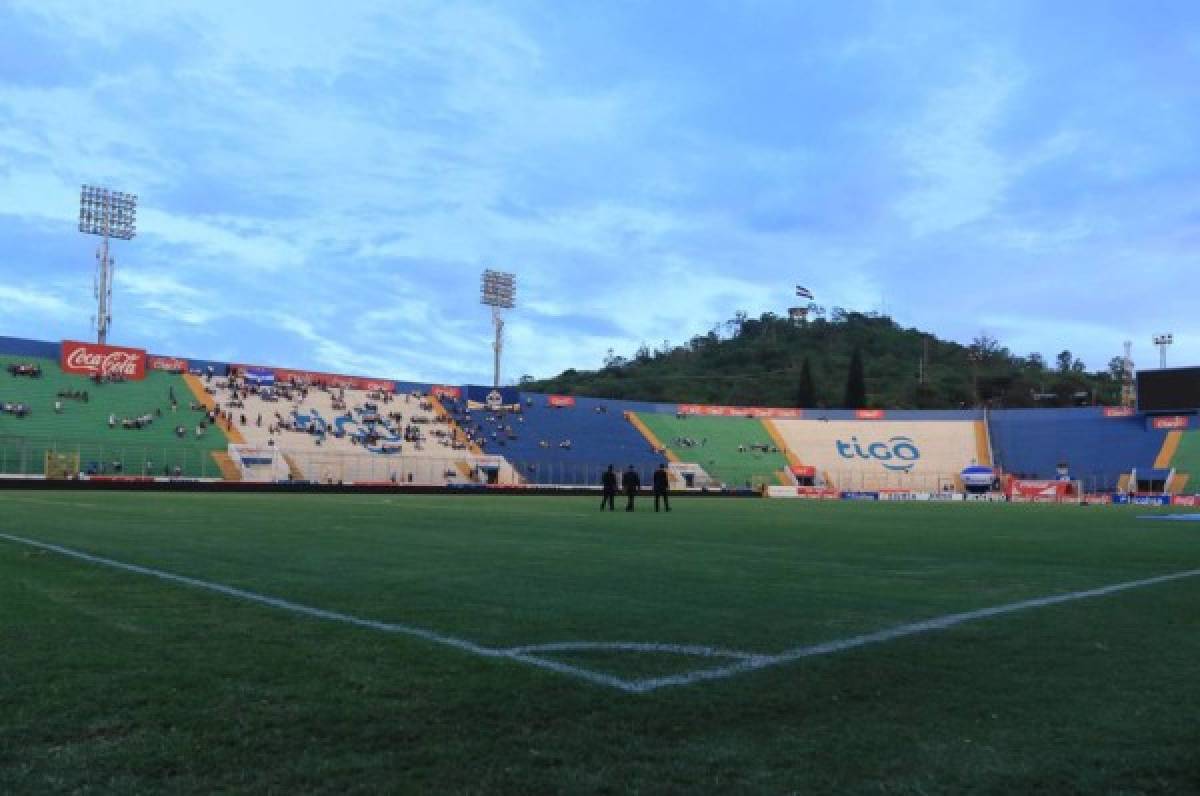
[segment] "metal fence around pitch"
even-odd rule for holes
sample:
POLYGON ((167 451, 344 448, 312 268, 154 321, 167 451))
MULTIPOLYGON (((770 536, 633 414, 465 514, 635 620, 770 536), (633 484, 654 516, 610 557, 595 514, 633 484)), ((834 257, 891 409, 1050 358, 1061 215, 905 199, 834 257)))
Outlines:
MULTIPOLYGON (((250 467, 244 472, 246 480, 302 480, 323 483, 386 483, 422 485, 497 485, 598 486, 609 463, 600 461, 552 462, 490 457, 477 458, 466 453, 441 455, 324 453, 307 449, 271 451, 275 466, 250 467)), ((47 453, 78 457, 79 473, 104 476, 139 476, 219 479, 225 476, 211 449, 182 441, 174 444, 82 443, 0 436, 0 476, 40 476, 45 474, 47 453)), ((821 473, 836 490, 848 491, 906 490, 916 492, 942 492, 962 489, 957 473, 873 473, 856 470, 821 473)), ((1087 493, 1113 493, 1121 486, 1118 475, 1087 471, 1070 473, 1087 493)), ((694 484, 712 489, 755 489, 785 481, 762 476, 745 483, 726 483, 716 479, 694 484)), ((649 487, 655 463, 643 462, 634 465, 643 486, 649 487)), ((615 467, 619 476, 627 469, 619 464, 615 467)))
POLYGON ((212 456, 212 449, 185 443, 163 445, 127 443, 64 443, 58 441, 19 437, 0 437, 0 475, 36 476, 44 474, 47 453, 79 458, 79 472, 92 475, 157 476, 174 476, 194 478, 221 478, 221 469, 212 456))

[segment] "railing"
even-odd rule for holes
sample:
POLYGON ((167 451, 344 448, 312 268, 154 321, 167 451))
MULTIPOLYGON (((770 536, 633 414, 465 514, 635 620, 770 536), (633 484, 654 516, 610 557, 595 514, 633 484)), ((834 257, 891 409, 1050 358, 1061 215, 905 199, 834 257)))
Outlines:
MULTIPOLYGON (((511 466, 489 467, 496 457, 476 457, 467 452, 439 452, 435 455, 326 453, 309 449, 294 451, 284 448, 277 451, 304 480, 326 483, 388 483, 422 485, 464 484, 598 486, 609 462, 526 462, 519 459, 509 460, 511 466)), ((0 437, 0 475, 43 476, 48 452, 78 458, 80 473, 109 476, 143 476, 221 479, 223 475, 211 449, 181 441, 176 444, 101 443, 69 443, 20 437, 0 437)), ((961 488, 957 473, 911 474, 854 470, 822 473, 840 491, 909 490, 919 492, 940 492, 961 488)), ((1115 492, 1118 487, 1118 476, 1105 473, 1071 473, 1087 493, 1115 492)), ((276 480, 279 471, 265 465, 243 469, 246 480, 276 480)), ((646 462, 636 468, 643 486, 650 486, 653 466, 646 462)), ((728 489, 757 488, 768 482, 757 478, 750 483, 725 483, 728 489)), ((708 488, 719 488, 723 485, 714 480, 708 488)), ((618 465, 618 476, 625 470, 618 465)))
POLYGON ((212 449, 184 442, 169 444, 107 443, 71 443, 22 437, 0 437, 0 475, 44 475, 47 453, 60 454, 78 458, 80 472, 101 475, 150 476, 178 475, 193 478, 221 478, 220 468, 212 456, 212 449))

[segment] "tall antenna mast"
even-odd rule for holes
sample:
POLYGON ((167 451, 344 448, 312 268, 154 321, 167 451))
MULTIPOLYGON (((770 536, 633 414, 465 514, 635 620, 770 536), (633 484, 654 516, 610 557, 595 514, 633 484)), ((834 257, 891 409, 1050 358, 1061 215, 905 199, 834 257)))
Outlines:
POLYGON ((109 239, 131 240, 136 234, 136 195, 114 191, 98 186, 82 185, 80 199, 79 232, 101 236, 102 240, 96 251, 97 266, 95 284, 95 294, 98 304, 95 320, 98 344, 105 344, 112 319, 112 285, 115 272, 115 261, 109 255, 109 239))
POLYGON ((1124 353, 1122 365, 1121 406, 1134 407, 1136 403, 1136 394, 1134 376, 1134 363, 1132 359, 1132 341, 1124 341, 1124 353))

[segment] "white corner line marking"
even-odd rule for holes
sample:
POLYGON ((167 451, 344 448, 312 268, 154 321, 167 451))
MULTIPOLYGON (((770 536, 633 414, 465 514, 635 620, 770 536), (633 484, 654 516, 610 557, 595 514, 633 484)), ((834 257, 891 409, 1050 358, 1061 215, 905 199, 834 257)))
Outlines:
POLYGON ((634 692, 643 693, 666 687, 691 685, 703 681, 722 679, 748 672, 793 662, 805 658, 837 653, 856 648, 950 628, 958 625, 1007 614, 1075 601, 1101 597, 1124 591, 1200 576, 1200 568, 1079 591, 1024 600, 992 607, 942 616, 843 639, 790 649, 775 655, 759 656, 722 667, 698 670, 680 674, 639 680, 632 682, 634 692))
POLYGON ((648 642, 555 642, 498 649, 412 625, 373 620, 307 605, 238 588, 94 555, 62 546, 0 532, 1 539, 120 570, 197 588, 303 615, 394 634, 407 635, 483 657, 515 661, 630 693, 646 693, 667 687, 691 685, 790 663, 805 658, 825 655, 940 630, 975 621, 1036 608, 1110 595, 1115 593, 1200 576, 1200 568, 1078 591, 1036 598, 919 621, 843 639, 790 649, 774 655, 749 653, 700 645, 683 645, 648 642), (738 659, 730 665, 641 680, 628 680, 531 654, 542 652, 610 651, 649 652, 738 659))
POLYGON ((592 683, 630 692, 634 690, 630 682, 607 674, 536 656, 520 650, 508 650, 489 647, 464 639, 445 635, 417 626, 373 620, 311 606, 234 587, 103 557, 61 546, 0 532, 0 539, 37 548, 87 562, 217 593, 231 597, 323 620, 338 622, 388 633, 411 636, 483 657, 510 660, 582 679, 592 683))

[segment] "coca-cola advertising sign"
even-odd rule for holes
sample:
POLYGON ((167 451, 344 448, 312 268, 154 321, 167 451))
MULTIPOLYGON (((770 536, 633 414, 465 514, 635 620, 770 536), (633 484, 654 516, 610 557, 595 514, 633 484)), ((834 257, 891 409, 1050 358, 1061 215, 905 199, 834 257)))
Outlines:
POLYGON ((158 370, 173 373, 187 373, 189 364, 188 360, 176 357, 150 356, 148 359, 149 367, 153 370, 158 370))
POLYGON ((146 355, 145 350, 104 345, 75 341, 63 341, 61 345, 61 367, 64 372, 83 376, 122 380, 141 380, 145 379, 146 355))
POLYGON ((574 396, 558 395, 550 395, 547 399, 547 406, 554 408, 570 408, 575 406, 575 400, 574 396))
POLYGON ((1190 425, 1188 416, 1166 416, 1153 418, 1151 422, 1152 428, 1156 430, 1186 430, 1190 425))

